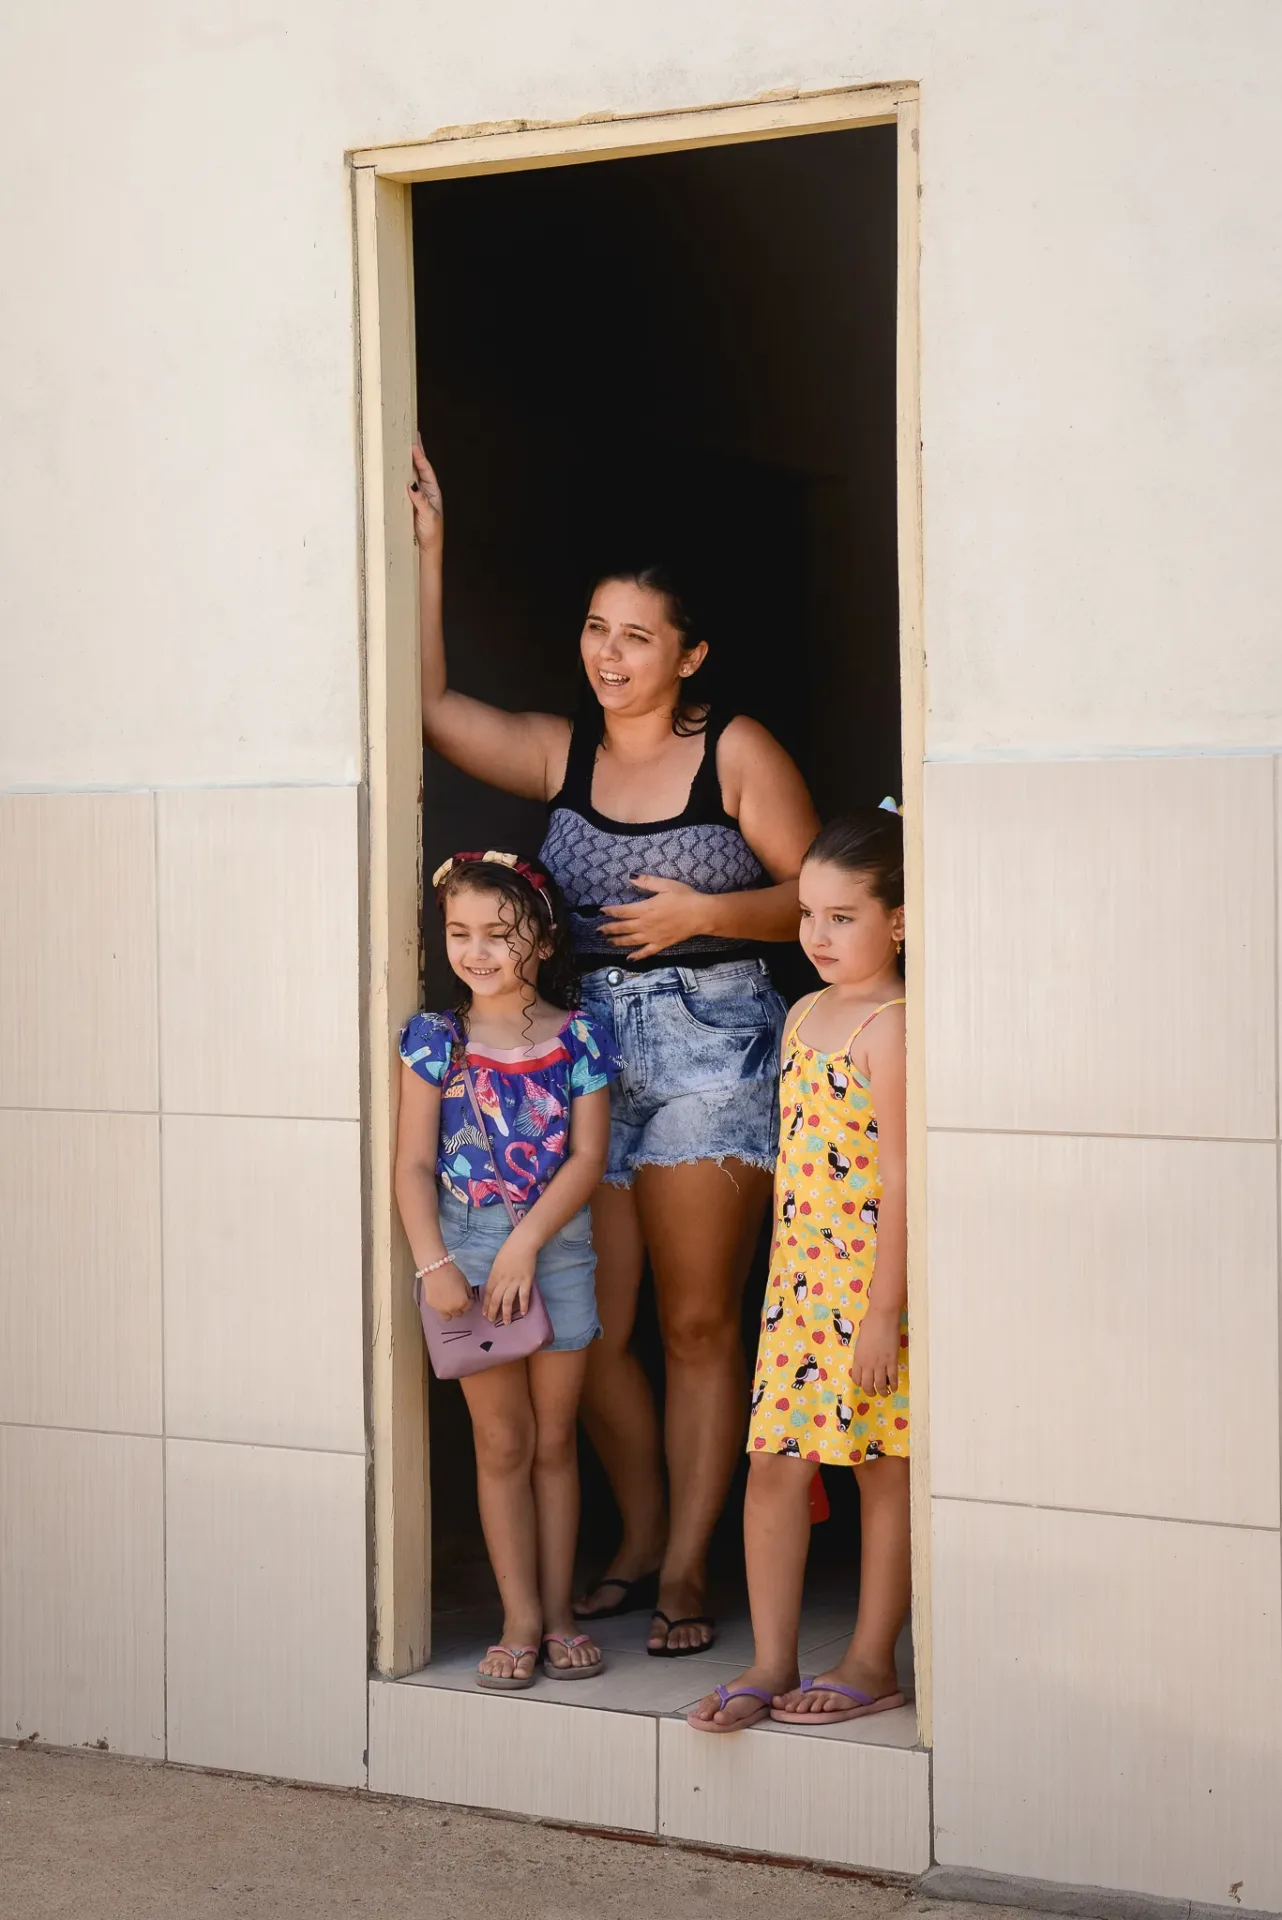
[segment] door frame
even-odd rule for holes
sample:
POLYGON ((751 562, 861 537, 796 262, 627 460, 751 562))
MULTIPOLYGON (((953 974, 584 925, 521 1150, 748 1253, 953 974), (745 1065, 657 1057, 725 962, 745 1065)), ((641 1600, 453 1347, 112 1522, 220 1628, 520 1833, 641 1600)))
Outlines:
POLYGON ((422 141, 352 151, 361 491, 365 836, 362 852, 363 988, 363 1090, 366 1154, 365 1234, 372 1498, 372 1664, 381 1675, 401 1676, 425 1664, 430 1652, 430 1509, 423 1344, 411 1293, 412 1259, 399 1225, 392 1188, 400 1026, 416 1008, 419 985, 422 766, 415 560, 405 464, 416 424, 414 290, 410 189, 415 183, 494 172, 536 169, 890 124, 897 127, 897 499, 900 655, 907 917, 913 936, 908 974, 909 1308, 913 1363, 913 1610, 919 1738, 931 1744, 930 1569, 923 926, 923 782, 926 694, 923 624, 919 306, 919 89, 905 83, 795 95, 639 116, 594 115, 572 123, 523 123, 438 130, 422 141))

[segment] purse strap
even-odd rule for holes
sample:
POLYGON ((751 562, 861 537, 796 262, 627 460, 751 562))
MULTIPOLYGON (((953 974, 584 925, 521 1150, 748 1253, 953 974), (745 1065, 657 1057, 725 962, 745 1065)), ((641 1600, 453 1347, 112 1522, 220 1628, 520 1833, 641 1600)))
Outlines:
POLYGON ((450 1028, 455 1040, 458 1062, 467 1094, 480 1130, 483 1136, 504 1205, 514 1228, 518 1225, 521 1217, 515 1207, 494 1150, 486 1118, 480 1103, 466 1053, 466 1040, 451 1015, 450 1028))

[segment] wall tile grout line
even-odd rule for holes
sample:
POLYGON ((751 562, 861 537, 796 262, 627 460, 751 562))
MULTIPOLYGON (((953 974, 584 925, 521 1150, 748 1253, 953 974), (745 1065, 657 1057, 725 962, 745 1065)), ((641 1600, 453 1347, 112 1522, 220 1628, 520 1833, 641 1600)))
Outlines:
POLYGON ((166 1275, 165 1264, 165 1214, 163 1128, 163 1056, 160 827, 158 795, 150 793, 153 848, 153 928, 155 951, 156 1117, 159 1282, 161 1499, 162 1697, 162 1749, 166 1762, 169 1758, 168 1650, 169 1642, 167 1447, 165 1436, 167 1405, 165 1326, 166 1275))
MULTIPOLYGON (((1128 1140, 1204 1144, 1276 1145, 1278 1136, 1193 1135, 1099 1130, 968 1126, 928 1122, 927 1133, 1027 1138, 1128 1140)), ((166 1117, 182 1119, 220 1119, 358 1125, 362 1124, 361 1114, 339 1115, 291 1114, 183 1110, 167 1108, 124 1108, 41 1106, 0 1101, 0 1112, 39 1113, 115 1117, 159 1117, 162 1111, 166 1117)))
POLYGON ((113 1117, 162 1117, 185 1119, 228 1119, 250 1121, 299 1122, 314 1124, 361 1125, 361 1115, 333 1116, 302 1114, 199 1112, 157 1107, 140 1109, 132 1108, 74 1107, 37 1106, 0 1102, 0 1112, 113 1117))
MULTIPOLYGON (((1278 833, 1282 818, 1282 787, 1279 780, 1282 764, 1275 754, 1273 764, 1274 916, 1274 1022, 1275 1129, 1282 1141, 1282 955, 1278 950, 1282 940, 1282 836, 1278 833)), ((1282 1302, 1282 1147, 1275 1161, 1275 1291, 1282 1302)), ((1278 1443, 1280 1484, 1282 1482, 1282 1396, 1280 1394, 1278 1443)), ((1282 1313, 1279 1313, 1278 1356, 1279 1378, 1282 1381, 1282 1313)))
POLYGON ((1083 1507, 1047 1502, 1023 1501, 1000 1497, 970 1494, 952 1494, 935 1491, 932 1495, 933 1501, 1040 1512, 1074 1514, 1083 1516, 1148 1521, 1158 1524, 1215 1528, 1231 1532, 1257 1532, 1268 1534, 1282 1534, 1282 1520, 1268 1524, 1256 1522, 1220 1520, 1167 1514, 1148 1514, 1134 1511, 1083 1507))
POLYGON ((1063 1139, 1094 1139, 1206 1145, 1233 1144, 1274 1146, 1279 1136, 1194 1135, 1078 1129, 1061 1129, 970 1126, 928 1123, 927 1134, 948 1134, 997 1137, 1063 1139))
POLYGON ((295 792, 301 790, 348 790, 358 788, 364 784, 362 775, 317 779, 279 780, 256 779, 243 781, 167 782, 143 784, 125 782, 99 785, 46 785, 38 784, 0 785, 0 798, 55 797, 64 796, 89 798, 145 795, 155 797, 171 794, 239 794, 249 792, 295 792))
POLYGON ((302 1445, 252 1438, 218 1437, 166 1431, 163 1427, 153 1432, 111 1427, 84 1427, 66 1423, 10 1420, 0 1416, 0 1429, 77 1434, 108 1438, 127 1438, 159 1442, 164 1448, 170 1441, 207 1446, 225 1446, 300 1454, 365 1459, 364 1445, 345 1448, 302 1445))

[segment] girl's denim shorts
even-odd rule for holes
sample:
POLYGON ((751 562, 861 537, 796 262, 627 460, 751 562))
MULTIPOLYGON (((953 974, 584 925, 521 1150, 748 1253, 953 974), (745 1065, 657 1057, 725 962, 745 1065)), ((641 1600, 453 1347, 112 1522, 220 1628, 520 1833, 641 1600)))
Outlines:
MULTIPOLYGON (((538 1252, 535 1278, 555 1335, 548 1351, 574 1351, 586 1347, 601 1334, 595 1295, 596 1258, 592 1243, 589 1207, 585 1206, 538 1252)), ((497 1253, 513 1229, 503 1201, 471 1208, 438 1184, 438 1215, 445 1248, 472 1288, 484 1288, 497 1253)))
POLYGON ((638 1166, 673 1166, 706 1159, 718 1162, 733 1159, 772 1172, 778 1149, 778 1068, 786 1009, 762 961, 746 960, 695 969, 676 967, 636 973, 613 967, 592 971, 583 980, 583 1010, 612 1027, 624 1067, 611 1089, 611 1137, 605 1182, 630 1187, 638 1166))

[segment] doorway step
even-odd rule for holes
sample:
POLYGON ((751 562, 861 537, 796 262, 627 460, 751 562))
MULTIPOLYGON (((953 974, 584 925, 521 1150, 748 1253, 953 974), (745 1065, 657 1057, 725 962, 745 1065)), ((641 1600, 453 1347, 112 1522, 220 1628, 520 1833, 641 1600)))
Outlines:
MULTIPOLYGON (((915 1706, 819 1729, 787 1727, 767 1720, 733 1737, 702 1734, 687 1727, 684 1714, 703 1694, 736 1678, 751 1654, 751 1630, 744 1607, 723 1614, 718 1642, 712 1653, 687 1660, 654 1660, 645 1653, 646 1616, 600 1622, 596 1636, 609 1661, 607 1671, 591 1682, 540 1681, 528 1691, 503 1696, 477 1690, 473 1677, 477 1656, 497 1634, 497 1621, 482 1614, 437 1617, 432 1664, 404 1680, 370 1680, 369 1787, 375 1792, 854 1868, 917 1874, 930 1862, 929 1755, 918 1744, 915 1706)), ((804 1670, 821 1672, 841 1654, 849 1633, 851 1603, 836 1607, 826 1596, 807 1605, 801 1639, 804 1670)), ((907 1630, 900 1648, 900 1675, 913 1671, 907 1630)))

